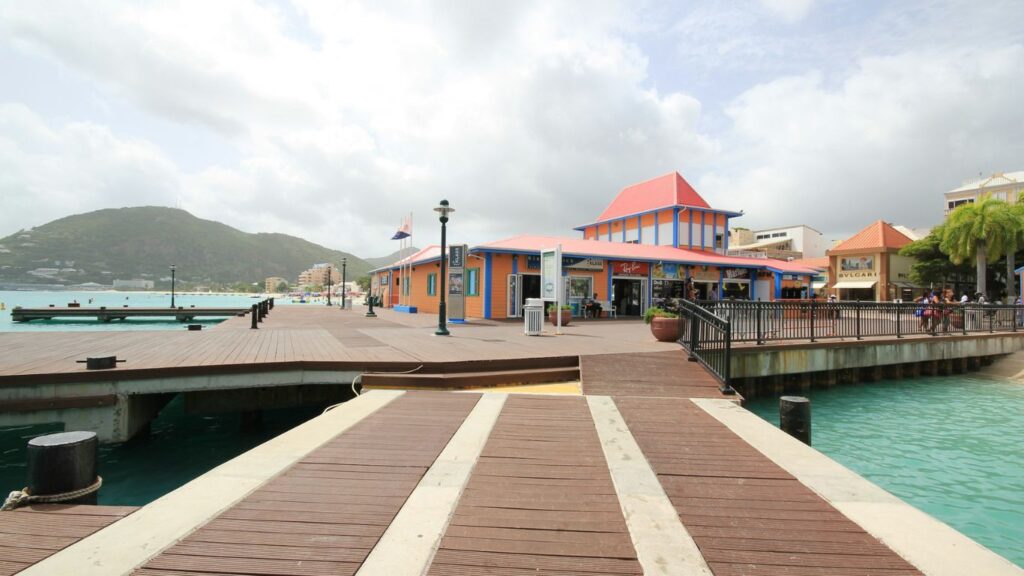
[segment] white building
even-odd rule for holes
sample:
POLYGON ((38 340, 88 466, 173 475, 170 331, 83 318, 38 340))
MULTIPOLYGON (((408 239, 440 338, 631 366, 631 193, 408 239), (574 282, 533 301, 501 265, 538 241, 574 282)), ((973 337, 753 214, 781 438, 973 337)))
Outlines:
POLYGON ((1006 173, 996 173, 990 176, 968 179, 959 187, 944 194, 945 200, 945 215, 947 215, 954 209, 962 204, 975 202, 978 197, 984 194, 989 194, 993 197, 1011 203, 1016 203, 1019 195, 1024 191, 1024 171, 1006 173))
POLYGON ((773 258, 816 258, 825 256, 828 246, 823 234, 819 231, 806 225, 789 226, 749 231, 739 231, 730 238, 729 247, 729 254, 751 256, 755 253, 762 252, 773 258))
POLYGON ((154 281, 139 279, 125 280, 115 279, 113 282, 113 288, 116 290, 150 290, 154 288, 154 281))

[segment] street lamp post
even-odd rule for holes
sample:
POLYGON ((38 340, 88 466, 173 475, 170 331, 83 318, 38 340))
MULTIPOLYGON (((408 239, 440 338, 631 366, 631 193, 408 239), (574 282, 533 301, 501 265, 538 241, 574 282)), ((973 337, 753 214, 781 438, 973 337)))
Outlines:
POLYGON ((327 276, 326 280, 327 288, 327 301, 326 305, 331 307, 331 287, 332 279, 331 272, 331 268, 328 264, 327 269, 327 276))
POLYGON ((344 310, 345 308, 346 286, 346 272, 347 258, 343 257, 342 262, 343 273, 342 278, 342 286, 341 284, 342 292, 341 296, 342 298, 341 305, 341 309, 344 310))
POLYGON ((440 282, 440 294, 438 327, 434 335, 443 336, 451 335, 446 327, 446 278, 447 272, 446 249, 446 225, 449 219, 447 216, 455 210, 449 207, 449 203, 446 199, 442 199, 438 207, 433 209, 440 214, 441 230, 440 282))
POLYGON ((171 296, 171 303, 170 307, 173 309, 175 306, 175 279, 176 265, 173 264, 169 267, 172 275, 171 296))

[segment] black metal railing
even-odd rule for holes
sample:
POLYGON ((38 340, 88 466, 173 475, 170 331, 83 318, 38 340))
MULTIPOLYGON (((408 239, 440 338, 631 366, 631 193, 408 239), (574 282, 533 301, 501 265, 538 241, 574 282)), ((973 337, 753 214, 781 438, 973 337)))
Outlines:
POLYGON ((707 368, 720 382, 720 390, 727 394, 734 394, 735 390, 731 386, 730 372, 731 354, 731 327, 728 318, 719 317, 703 306, 689 301, 682 301, 679 306, 680 344, 687 350, 690 360, 698 362, 707 368))
POLYGON ((814 340, 835 338, 900 337, 918 334, 935 336, 980 333, 1013 332, 1024 329, 1024 305, 938 303, 934 304, 876 302, 833 302, 808 300, 780 302, 724 301, 703 301, 698 303, 699 307, 730 325, 732 342, 755 342, 759 344, 784 340, 814 340))

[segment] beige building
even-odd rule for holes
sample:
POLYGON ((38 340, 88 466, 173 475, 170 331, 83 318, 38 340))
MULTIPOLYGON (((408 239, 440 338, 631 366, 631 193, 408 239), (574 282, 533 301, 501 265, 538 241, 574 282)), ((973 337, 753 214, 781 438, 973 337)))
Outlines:
POLYGON ((838 296, 839 300, 876 301, 909 300, 921 293, 923 288, 916 286, 910 281, 909 274, 913 259, 898 255, 899 249, 912 242, 910 238, 882 220, 878 220, 860 232, 829 250, 828 279, 827 291, 838 296))
POLYGON ((759 258, 771 258, 783 260, 823 257, 828 246, 821 232, 806 225, 796 225, 758 230, 750 230, 743 228, 735 228, 729 231, 728 255, 759 258))
POLYGON ((962 204, 975 202, 982 194, 989 194, 993 197, 1011 203, 1016 203, 1020 194, 1024 191, 1024 171, 1005 173, 996 173, 990 176, 971 179, 967 181, 960 187, 945 193, 945 210, 944 214, 948 216, 951 211, 962 204))
POLYGON ((283 278, 279 277, 268 277, 265 281, 265 293, 275 293, 279 292, 278 287, 281 283, 288 284, 287 280, 283 278))
POLYGON ((299 287, 306 288, 314 286, 326 287, 328 283, 333 284, 338 284, 341 280, 341 271, 339 267, 326 263, 317 264, 300 274, 297 283, 299 287), (330 275, 330 282, 328 282, 328 272, 330 275))

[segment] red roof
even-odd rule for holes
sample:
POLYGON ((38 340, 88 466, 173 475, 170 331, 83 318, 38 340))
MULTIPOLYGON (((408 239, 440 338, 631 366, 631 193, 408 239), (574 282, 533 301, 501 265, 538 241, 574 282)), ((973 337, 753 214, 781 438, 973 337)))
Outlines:
POLYGON ((441 254, 439 245, 431 244, 406 257, 399 260, 391 264, 370 271, 375 272, 382 271, 410 264, 416 264, 423 262, 439 259, 441 254))
POLYGON ((501 250, 505 251, 534 252, 552 248, 557 244, 561 244, 563 254, 578 256, 624 260, 664 261, 697 265, 710 265, 726 267, 750 267, 775 270, 786 273, 809 275, 816 274, 817 270, 789 262, 773 259, 727 256, 707 251, 676 248, 669 246, 660 246, 545 236, 522 235, 476 246, 473 251, 501 250))
POLYGON ((672 172, 663 176, 629 186, 623 189, 601 214, 595 222, 601 222, 666 207, 681 205, 711 209, 709 205, 678 172, 672 172))
POLYGON ((896 250, 912 242, 910 238, 897 230, 891 225, 882 220, 878 220, 848 239, 831 249, 828 253, 849 252, 860 252, 870 250, 896 250))
POLYGON ((829 266, 829 259, 826 255, 822 257, 795 259, 790 261, 791 264, 801 266, 807 268, 812 268, 816 269, 827 270, 829 266))

